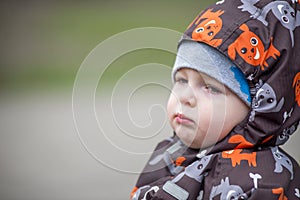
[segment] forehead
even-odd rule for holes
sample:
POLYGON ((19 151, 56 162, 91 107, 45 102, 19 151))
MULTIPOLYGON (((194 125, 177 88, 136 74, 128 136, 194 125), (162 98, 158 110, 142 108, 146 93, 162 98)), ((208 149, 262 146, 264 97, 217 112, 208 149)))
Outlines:
POLYGON ((176 74, 177 76, 177 74, 179 75, 183 75, 197 78, 198 76, 201 80, 202 79, 206 81, 213 81, 223 85, 222 83, 215 79, 209 76, 204 73, 198 71, 190 68, 181 68, 176 74))

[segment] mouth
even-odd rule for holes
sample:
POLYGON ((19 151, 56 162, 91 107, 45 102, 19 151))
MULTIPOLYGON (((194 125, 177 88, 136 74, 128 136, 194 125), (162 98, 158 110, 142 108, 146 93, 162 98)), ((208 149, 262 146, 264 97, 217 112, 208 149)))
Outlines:
POLYGON ((254 58, 256 60, 258 60, 260 57, 260 53, 257 47, 256 50, 256 54, 254 58))
POLYGON ((181 113, 176 113, 175 115, 175 119, 178 124, 186 125, 190 125, 194 124, 194 121, 190 118, 181 113))

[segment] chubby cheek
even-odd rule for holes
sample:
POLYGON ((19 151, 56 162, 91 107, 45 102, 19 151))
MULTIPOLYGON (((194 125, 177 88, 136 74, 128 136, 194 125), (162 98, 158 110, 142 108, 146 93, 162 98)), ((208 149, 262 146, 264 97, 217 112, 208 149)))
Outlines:
POLYGON ((175 114, 177 108, 177 104, 178 100, 177 102, 175 95, 171 93, 167 104, 167 112, 168 118, 171 124, 172 125, 171 121, 174 114, 175 114))
POLYGON ((214 105, 211 103, 207 103, 205 107, 203 107, 199 113, 199 120, 198 131, 200 134, 201 138, 206 140, 212 142, 216 139, 222 136, 224 131, 224 126, 226 123, 226 113, 222 107, 214 105))

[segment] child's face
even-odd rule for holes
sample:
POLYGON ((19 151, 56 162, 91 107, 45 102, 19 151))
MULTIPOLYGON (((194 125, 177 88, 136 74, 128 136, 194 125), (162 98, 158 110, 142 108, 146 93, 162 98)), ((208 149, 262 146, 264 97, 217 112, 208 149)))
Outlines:
POLYGON ((168 102, 167 111, 170 123, 177 136, 188 146, 192 148, 205 148, 213 145, 222 139, 239 123, 245 118, 249 110, 249 108, 238 97, 222 84, 216 80, 206 75, 191 69, 183 68, 176 73, 174 86, 168 102))

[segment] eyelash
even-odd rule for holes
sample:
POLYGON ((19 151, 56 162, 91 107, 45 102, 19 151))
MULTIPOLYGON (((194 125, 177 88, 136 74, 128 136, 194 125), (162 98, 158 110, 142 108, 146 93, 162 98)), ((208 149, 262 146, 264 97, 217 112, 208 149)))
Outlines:
POLYGON ((186 79, 182 78, 177 78, 175 81, 175 82, 183 84, 185 83, 189 83, 188 82, 186 79))
MULTIPOLYGON (((216 87, 212 86, 214 85, 204 84, 204 85, 200 87, 202 87, 207 91, 212 94, 222 94, 222 91, 216 87)), ((175 81, 175 83, 183 84, 187 84, 188 82, 189 81, 183 78, 177 78, 175 81)))
POLYGON ((213 86, 209 85, 205 85, 204 87, 206 91, 207 90, 210 92, 208 93, 215 94, 221 94, 222 93, 221 90, 220 90, 217 88, 213 86))

